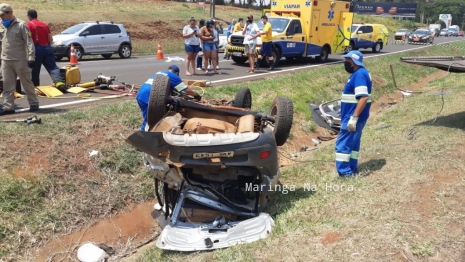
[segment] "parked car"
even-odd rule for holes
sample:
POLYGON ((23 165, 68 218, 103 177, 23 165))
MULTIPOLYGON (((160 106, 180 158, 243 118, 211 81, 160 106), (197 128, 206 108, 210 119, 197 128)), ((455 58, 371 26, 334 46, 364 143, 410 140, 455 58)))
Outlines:
POLYGON ((409 36, 408 41, 409 44, 414 43, 418 43, 433 44, 434 40, 434 32, 428 29, 418 29, 415 31, 409 36))
POLYGON ((407 39, 410 34, 410 31, 407 29, 399 29, 395 34, 395 40, 400 40, 407 39))
POLYGON ((218 48, 219 52, 225 52, 225 50, 227 43, 227 38, 225 34, 219 34, 219 43, 218 48))
POLYGON ((464 31, 459 31, 458 34, 458 36, 464 37, 464 31))
POLYGON ((447 29, 442 29, 440 32, 439 36, 447 36, 447 29))
POLYGON ((65 30, 57 35, 53 36, 53 42, 52 46, 56 60, 61 60, 64 56, 70 58, 71 44, 73 44, 77 60, 79 60, 85 55, 100 55, 106 59, 110 58, 113 54, 117 54, 122 58, 129 58, 132 53, 132 44, 128 33, 122 24, 117 24, 110 22, 89 21, 75 25, 65 30))
POLYGON ((280 174, 278 160, 278 147, 286 142, 292 126, 293 116, 293 105, 290 99, 283 97, 277 97, 272 101, 269 114, 251 111, 252 99, 250 89, 246 88, 239 89, 234 100, 229 102, 204 100, 194 100, 169 93, 169 79, 164 76, 157 76, 153 81, 147 115, 148 131, 138 131, 126 138, 126 142, 142 152, 145 164, 154 177, 155 192, 158 202, 156 207, 157 221, 163 229, 156 245, 161 249, 181 251, 196 251, 223 248, 242 243, 249 243, 270 236, 274 223, 272 217, 264 211, 274 192, 279 190, 278 178, 280 174))

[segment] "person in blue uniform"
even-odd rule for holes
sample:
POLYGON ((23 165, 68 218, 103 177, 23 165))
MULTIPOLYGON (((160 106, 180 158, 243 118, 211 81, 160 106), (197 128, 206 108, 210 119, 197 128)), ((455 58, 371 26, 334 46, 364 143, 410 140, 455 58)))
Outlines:
POLYGON ((148 103, 149 103, 151 89, 154 78, 158 75, 163 75, 169 77, 170 83, 170 92, 176 91, 179 93, 184 93, 192 96, 197 100, 201 100, 201 96, 194 91, 185 84, 184 84, 179 76, 179 69, 176 65, 172 65, 165 71, 161 71, 154 74, 143 84, 139 90, 136 98, 144 119, 141 128, 142 131, 145 131, 147 122, 148 103))
POLYGON ((343 56, 345 59, 344 66, 346 71, 351 74, 344 88, 341 99, 341 129, 337 139, 335 148, 336 154, 336 169, 340 177, 349 177, 358 173, 358 160, 361 138, 363 129, 369 117, 369 113, 371 104, 372 80, 369 72, 364 66, 362 53, 358 51, 352 51, 343 56))

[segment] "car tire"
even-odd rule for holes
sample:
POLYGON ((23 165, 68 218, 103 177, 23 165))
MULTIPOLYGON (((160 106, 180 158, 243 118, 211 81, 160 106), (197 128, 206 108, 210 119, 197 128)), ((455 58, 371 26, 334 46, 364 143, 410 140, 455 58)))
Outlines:
POLYGON ((328 47, 324 46, 326 47, 323 47, 321 51, 319 56, 316 57, 316 61, 320 63, 324 63, 328 61, 329 52, 328 47))
POLYGON ((101 56, 106 59, 107 59, 111 58, 112 54, 102 54, 101 56))
POLYGON ((247 57, 243 57, 231 56, 232 60, 237 64, 244 64, 248 59, 247 57))
MULTIPOLYGON (((77 61, 81 60, 83 55, 83 48, 80 46, 74 46, 74 51, 76 58, 77 61)), ((69 47, 68 56, 67 56, 70 61, 71 55, 71 47, 69 47)))
POLYGON ((382 47, 382 46, 381 42, 378 41, 372 49, 373 53, 379 53, 381 51, 382 47))
POLYGON ((292 101, 288 98, 284 97, 276 97, 273 101, 270 110, 270 115, 274 117, 275 119, 274 127, 273 131, 277 145, 280 146, 284 145, 288 138, 292 127, 293 117, 293 105, 292 101))
POLYGON ((130 58, 132 54, 132 50, 130 45, 124 44, 122 44, 119 48, 118 53, 120 57, 120 58, 125 59, 130 58))
POLYGON ((63 59, 64 56, 55 56, 55 61, 59 61, 63 59))
MULTIPOLYGON (((279 63, 281 59, 281 55, 278 49, 274 47, 272 49, 272 53, 274 60, 274 66, 276 67, 279 63)), ((266 60, 265 65, 267 66, 271 66, 267 57, 266 56, 262 58, 262 62, 264 60, 266 60)))
POLYGON ((344 51, 345 54, 349 53, 351 51, 357 50, 355 46, 355 43, 352 41, 351 41, 349 46, 346 47, 344 51))
POLYGON ((251 92, 249 88, 240 88, 236 93, 236 95, 233 104, 234 108, 235 107, 250 109, 252 106, 252 97, 251 92))
POLYGON ((153 80, 149 98, 147 113, 147 124, 150 130, 163 118, 167 111, 167 103, 166 101, 170 94, 170 85, 169 77, 161 75, 157 75, 153 80))

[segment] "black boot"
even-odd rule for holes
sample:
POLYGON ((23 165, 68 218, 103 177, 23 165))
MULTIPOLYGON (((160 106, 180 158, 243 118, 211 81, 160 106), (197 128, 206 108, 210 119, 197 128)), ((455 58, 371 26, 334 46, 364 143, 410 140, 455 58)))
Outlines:
POLYGON ((260 67, 261 59, 259 58, 257 58, 257 60, 255 64, 255 70, 258 70, 260 67))
POLYGON ((270 66, 267 70, 267 71, 271 71, 274 70, 274 60, 268 60, 270 64, 270 66))

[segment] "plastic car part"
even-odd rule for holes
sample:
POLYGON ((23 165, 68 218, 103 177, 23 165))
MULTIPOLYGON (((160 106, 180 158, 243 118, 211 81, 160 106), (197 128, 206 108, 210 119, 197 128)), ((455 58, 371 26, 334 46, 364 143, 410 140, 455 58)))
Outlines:
POLYGON ((163 117, 167 111, 167 106, 166 101, 170 94, 169 77, 161 75, 157 75, 153 80, 152 84, 152 88, 150 94, 147 116, 147 124, 150 131, 163 117))
POLYGON ((284 97, 276 97, 273 101, 270 110, 270 115, 274 117, 275 119, 274 127, 273 132, 275 136, 276 142, 278 146, 282 146, 287 140, 289 136, 291 130, 293 119, 293 105, 292 101, 288 98, 284 97))
POLYGON ((249 88, 240 88, 236 93, 236 95, 233 104, 234 107, 244 108, 248 108, 248 109, 252 108, 252 96, 249 88))
POLYGON ((274 222, 270 215, 262 212, 259 216, 242 221, 234 222, 230 222, 219 227, 215 227, 212 223, 194 224, 192 223, 178 222, 176 226, 169 224, 163 230, 157 242, 157 247, 167 250, 186 251, 196 251, 223 248, 239 244, 250 243, 266 237, 270 234, 274 225, 274 222))

